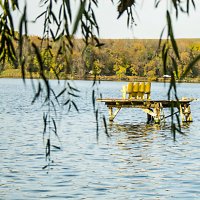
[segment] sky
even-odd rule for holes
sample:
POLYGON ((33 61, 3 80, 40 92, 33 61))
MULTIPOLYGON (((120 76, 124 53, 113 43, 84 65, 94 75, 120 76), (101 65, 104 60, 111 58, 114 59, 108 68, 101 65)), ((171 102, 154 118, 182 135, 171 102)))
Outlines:
MULTIPOLYGON (((161 1, 161 2, 158 8, 154 7, 154 0, 139 0, 140 4, 136 4, 136 25, 132 29, 128 29, 126 25, 126 18, 127 16, 125 12, 120 20, 116 20, 117 15, 116 9, 112 9, 112 4, 105 0, 103 0, 100 5, 100 9, 97 12, 100 25, 102 28, 101 32, 101 36, 107 38, 111 37, 118 38, 137 38, 141 39, 145 38, 150 39, 159 38, 162 31, 166 24, 166 9, 172 10, 170 4, 167 5, 168 0, 161 1), (108 18, 105 20, 106 16, 111 16, 108 18)), ((196 3, 196 12, 191 7, 191 12, 190 16, 185 14, 181 14, 177 20, 175 16, 175 12, 172 12, 173 20, 174 33, 177 38, 200 38, 200 27, 199 23, 200 17, 200 4, 196 3)))
MULTIPOLYGON (((159 39, 162 30, 166 24, 166 9, 169 8, 170 10, 170 5, 169 0, 162 0, 158 8, 154 7, 154 0, 138 0, 136 7, 136 12, 134 13, 136 26, 135 24, 132 28, 127 28, 127 16, 125 12, 118 20, 117 18, 118 14, 117 10, 117 6, 118 0, 116 0, 114 6, 110 0, 99 0, 99 6, 96 10, 95 14, 100 28, 100 38, 127 39, 134 39, 132 38, 141 39, 159 39)), ((200 27, 199 23, 200 17, 200 4, 196 3, 196 11, 191 6, 191 12, 189 16, 185 14, 181 14, 177 21, 174 12, 172 13, 173 19, 174 34, 176 38, 200 38, 200 27)), ((39 0, 27 0, 28 4, 28 17, 30 20, 35 18, 41 11, 38 6, 39 4, 39 0)), ((39 20, 38 23, 29 25, 29 34, 42 36, 42 26, 39 20)), ((76 13, 79 1, 80 0, 76 0, 72 8, 76 13)), ((78 34, 77 32, 77 37, 81 37, 80 31, 78 34)), ((16 18, 19 17, 17 14, 16 18)))

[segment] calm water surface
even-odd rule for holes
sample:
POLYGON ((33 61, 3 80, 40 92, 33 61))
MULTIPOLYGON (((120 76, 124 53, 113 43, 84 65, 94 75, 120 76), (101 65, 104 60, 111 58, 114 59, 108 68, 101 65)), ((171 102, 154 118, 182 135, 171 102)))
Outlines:
MULTIPOLYGON (((99 121, 100 130, 99 135, 99 141, 96 140, 96 125, 92 107, 91 92, 92 81, 75 81, 81 92, 81 101, 77 102, 80 114, 73 110, 69 113, 63 109, 59 130, 60 144, 57 139, 51 138, 55 145, 61 145, 62 150, 53 150, 52 155, 53 162, 51 168, 45 170, 41 168, 46 165, 45 156, 45 150, 42 137, 43 125, 42 119, 44 109, 39 102, 32 105, 33 92, 29 82, 24 86, 21 80, 0 79, 0 122, 0 158, 1 162, 0 169, 0 199, 4 200, 11 199, 100 199, 173 199, 200 199, 200 105, 198 101, 192 103, 193 123, 183 127, 184 135, 177 134, 177 141, 174 142, 170 130, 170 120, 164 126, 154 125, 146 125, 146 116, 140 109, 125 109, 120 112, 114 122, 107 124, 111 137, 107 138, 104 132, 102 120, 99 121)), ((126 83, 120 82, 102 82, 99 89, 104 97, 121 97, 121 87, 126 83)), ((180 84, 178 91, 179 97, 186 96, 200 99, 200 84, 180 84)), ((160 83, 152 83, 152 99, 166 99, 167 85, 160 83)), ((99 111, 108 118, 108 111, 104 103, 98 103, 99 111)), ((55 80, 51 84, 56 84, 55 80)), ((170 112, 167 109, 166 114, 170 112)))

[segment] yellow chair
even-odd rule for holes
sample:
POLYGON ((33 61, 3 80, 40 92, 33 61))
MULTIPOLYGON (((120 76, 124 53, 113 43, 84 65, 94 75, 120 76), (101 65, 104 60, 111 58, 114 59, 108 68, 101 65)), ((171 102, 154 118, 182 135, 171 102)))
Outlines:
POLYGON ((123 99, 126 99, 127 97, 127 93, 128 95, 128 99, 132 98, 137 99, 150 99, 151 85, 151 83, 149 82, 129 82, 127 85, 123 86, 122 91, 122 95, 123 99), (146 97, 145 95, 146 93, 146 97))

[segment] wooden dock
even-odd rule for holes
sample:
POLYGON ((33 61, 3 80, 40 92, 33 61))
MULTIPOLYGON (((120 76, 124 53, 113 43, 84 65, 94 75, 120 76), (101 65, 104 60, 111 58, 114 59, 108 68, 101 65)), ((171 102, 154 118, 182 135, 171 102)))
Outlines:
MULTIPOLYGON (((147 122, 154 121, 155 123, 159 123, 166 118, 164 114, 164 108, 177 108, 178 110, 176 113, 179 112, 181 117, 182 122, 191 122, 192 120, 192 116, 190 107, 190 103, 193 99, 185 99, 177 101, 173 100, 159 100, 139 99, 118 99, 107 98, 103 99, 97 99, 98 102, 104 102, 107 107, 108 107, 109 111, 109 121, 113 121, 119 112, 122 108, 138 108, 142 109, 145 113, 147 113, 147 122)), ((174 114, 176 114, 175 113, 171 113, 174 114)))
POLYGON ((190 106, 190 102, 194 100, 192 99, 183 98, 180 100, 151 100, 151 83, 149 82, 129 82, 128 84, 122 87, 122 98, 120 99, 113 98, 97 99, 98 102, 104 102, 107 106, 109 110, 109 121, 113 121, 119 112, 122 108, 138 108, 142 109, 146 114, 147 112, 147 122, 152 122, 159 123, 167 118, 164 114, 164 108, 172 108, 173 113, 169 116, 179 113, 181 118, 182 122, 191 122, 192 120, 192 116, 190 106), (178 111, 174 112, 174 108, 177 108, 178 111))

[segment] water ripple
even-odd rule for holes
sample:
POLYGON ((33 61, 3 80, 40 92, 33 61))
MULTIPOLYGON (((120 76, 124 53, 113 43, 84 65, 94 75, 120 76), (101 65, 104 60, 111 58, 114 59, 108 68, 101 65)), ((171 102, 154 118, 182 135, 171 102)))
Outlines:
MULTIPOLYGON (((59 126, 62 150, 60 151, 53 149, 52 154, 54 162, 48 170, 42 170, 42 167, 46 164, 44 155, 45 149, 42 138, 42 115, 43 111, 38 103, 32 106, 30 104, 33 95, 29 83, 25 88, 20 80, 1 79, 0 118, 1 122, 0 127, 1 131, 0 140, 0 156, 1 160, 0 173, 0 199, 12 200, 41 199, 103 199, 164 199, 199 199, 200 177, 200 136, 199 117, 200 105, 196 101, 192 107, 194 122, 190 124, 186 124, 182 128, 185 135, 177 134, 177 139, 174 143, 170 128, 171 124, 168 120, 165 125, 147 125, 144 121, 146 116, 139 110, 123 110, 116 119, 114 123, 108 123, 108 129, 111 137, 107 138, 104 132, 103 125, 100 121, 99 139, 97 142, 96 133, 96 124, 92 104, 90 90, 91 82, 83 81, 76 81, 82 92, 82 100, 77 104, 80 108, 80 113, 63 111, 63 115, 59 126)), ((124 83, 122 82, 103 82, 101 88, 105 96, 120 97, 119 90, 124 83)), ((196 94, 196 98, 200 98, 199 91, 199 84, 184 84, 184 89, 180 88, 180 93, 184 96, 192 96, 196 94)), ((152 91, 152 97, 163 98, 160 91, 166 91, 162 84, 154 83, 151 86, 156 89, 152 91)), ((107 108, 102 105, 98 105, 102 113, 108 118, 107 108)))

